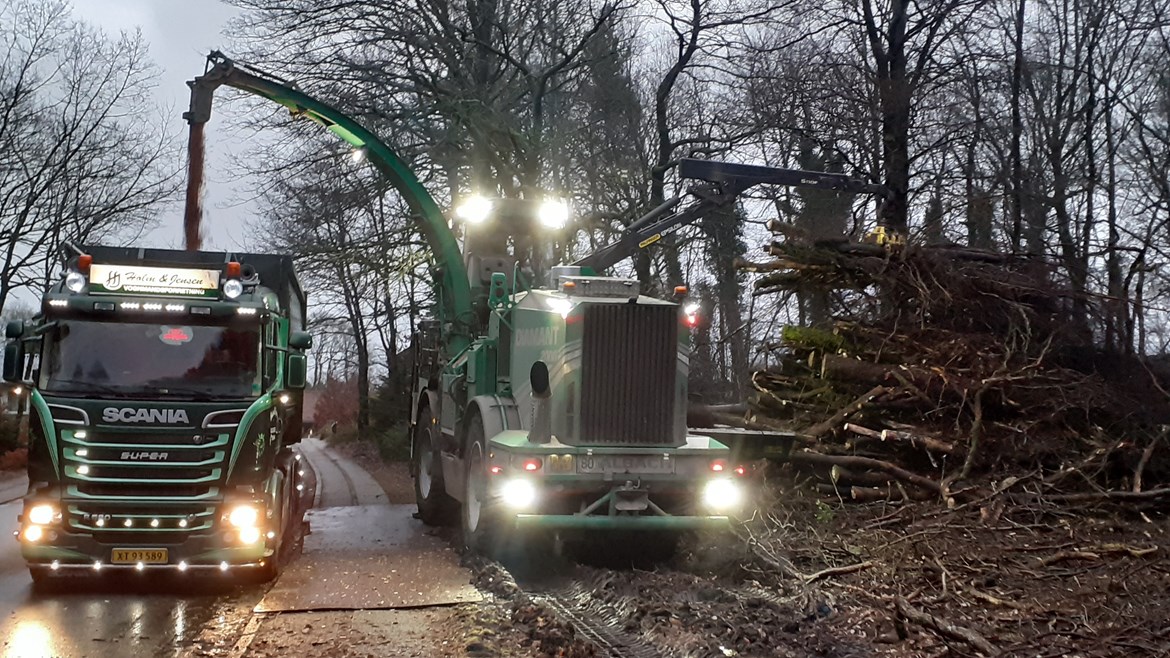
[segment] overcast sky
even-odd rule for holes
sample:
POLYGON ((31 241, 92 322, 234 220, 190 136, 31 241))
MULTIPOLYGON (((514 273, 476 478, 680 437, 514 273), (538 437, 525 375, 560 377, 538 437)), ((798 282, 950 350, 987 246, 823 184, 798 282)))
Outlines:
MULTIPOLYGON (((149 44, 151 56, 162 72, 155 92, 160 105, 171 119, 174 133, 186 139, 187 127, 181 116, 188 106, 189 96, 185 81, 203 72, 206 54, 212 49, 228 50, 231 40, 225 33, 228 21, 239 12, 215 0, 72 0, 76 16, 116 37, 118 31, 140 29, 149 44)), ((238 144, 228 132, 219 114, 213 112, 213 118, 206 130, 207 154, 204 216, 205 234, 204 249, 239 249, 248 245, 242 224, 253 209, 247 202, 250 192, 246 183, 235 178, 230 168, 231 152, 247 155, 247 144, 238 144)), ((141 246, 182 248, 182 204, 170 209, 161 219, 159 228, 149 235, 141 246)))

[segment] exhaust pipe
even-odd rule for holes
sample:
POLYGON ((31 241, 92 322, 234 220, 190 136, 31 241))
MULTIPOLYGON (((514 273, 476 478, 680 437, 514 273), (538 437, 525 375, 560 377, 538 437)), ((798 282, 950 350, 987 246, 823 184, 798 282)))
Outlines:
POLYGON ((534 443, 548 443, 551 439, 551 397, 547 365, 542 361, 535 361, 530 371, 530 380, 532 391, 532 419, 529 440, 534 443))

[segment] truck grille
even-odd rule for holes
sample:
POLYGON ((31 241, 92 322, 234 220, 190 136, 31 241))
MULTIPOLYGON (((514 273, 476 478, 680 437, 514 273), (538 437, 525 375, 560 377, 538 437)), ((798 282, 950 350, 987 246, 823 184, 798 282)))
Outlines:
POLYGON ((673 445, 676 441, 674 434, 674 407, 677 365, 678 316, 676 307, 666 305, 596 304, 585 308, 582 355, 579 445, 673 445))
POLYGON ((83 438, 77 438, 72 431, 63 432, 62 451, 69 497, 83 499, 124 500, 129 497, 145 496, 157 504, 211 498, 218 495, 227 465, 229 434, 205 435, 194 438, 189 435, 119 432, 89 430, 83 438))

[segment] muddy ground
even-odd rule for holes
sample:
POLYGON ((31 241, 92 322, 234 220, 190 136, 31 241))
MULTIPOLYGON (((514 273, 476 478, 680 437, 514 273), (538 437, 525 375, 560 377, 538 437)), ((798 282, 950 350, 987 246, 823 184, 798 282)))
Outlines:
MULTIPOLYGON (((326 653, 321 655, 607 656, 541 602, 540 594, 554 595, 576 613, 630 640, 630 655, 690 656, 819 656, 845 658, 869 656, 1170 656, 1170 575, 1168 521, 1156 509, 1005 506, 987 501, 949 509, 937 503, 849 503, 793 485, 779 468, 762 487, 765 511, 737 526, 737 538, 692 537, 670 563, 627 565, 609 555, 601 565, 553 560, 511 565, 520 583, 491 561, 468 558, 478 586, 494 595, 487 603, 438 611, 428 623, 447 644, 430 645, 421 653, 326 653)), ((410 502, 412 495, 405 464, 382 464, 373 447, 357 443, 341 448, 372 473, 395 502, 410 502)))

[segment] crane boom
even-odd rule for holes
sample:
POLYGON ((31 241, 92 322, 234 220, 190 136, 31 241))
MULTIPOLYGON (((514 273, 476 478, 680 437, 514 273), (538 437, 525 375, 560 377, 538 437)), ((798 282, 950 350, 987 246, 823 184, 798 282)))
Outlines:
POLYGON ((682 197, 673 197, 633 223, 619 239, 577 260, 574 265, 589 268, 596 272, 602 271, 656 242, 665 236, 693 222, 718 209, 734 203, 738 196, 753 186, 765 184, 831 190, 854 194, 861 193, 888 194, 885 187, 849 177, 843 174, 789 169, 686 158, 680 161, 679 174, 682 178, 702 180, 706 183, 691 187, 690 193, 698 197, 697 201, 677 212, 673 212, 682 201, 682 197))
POLYGON ((433 275, 442 319, 452 324, 446 346, 449 356, 458 355, 470 342, 470 330, 475 321, 469 282, 460 247, 437 203, 393 149, 356 121, 333 107, 301 91, 287 81, 235 62, 219 51, 208 54, 209 67, 204 74, 187 83, 191 90, 190 110, 183 115, 190 125, 210 121, 213 93, 219 87, 225 85, 268 99, 287 108, 295 116, 303 116, 323 126, 354 148, 361 149, 365 156, 387 179, 402 196, 412 210, 420 230, 432 250, 435 261, 433 275))

